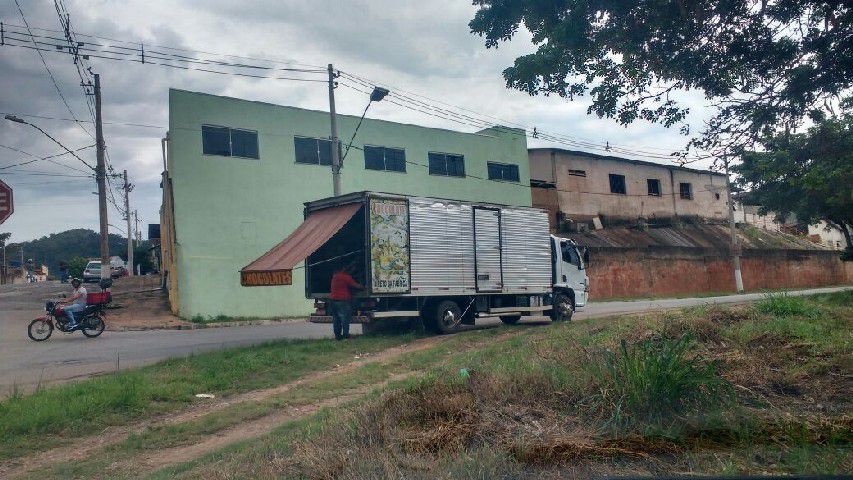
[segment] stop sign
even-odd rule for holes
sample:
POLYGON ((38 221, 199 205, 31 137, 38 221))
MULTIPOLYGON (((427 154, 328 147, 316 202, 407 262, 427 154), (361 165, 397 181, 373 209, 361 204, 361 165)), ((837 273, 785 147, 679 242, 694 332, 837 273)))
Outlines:
POLYGON ((4 223, 12 214, 14 212, 13 197, 12 189, 0 179, 0 224, 4 223))

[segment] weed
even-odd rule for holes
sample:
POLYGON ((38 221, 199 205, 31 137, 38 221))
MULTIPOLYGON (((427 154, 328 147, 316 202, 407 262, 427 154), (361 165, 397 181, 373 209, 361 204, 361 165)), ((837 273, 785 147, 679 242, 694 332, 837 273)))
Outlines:
POLYGON ((805 298, 797 296, 791 296, 783 292, 781 293, 769 293, 765 295, 763 300, 759 302, 755 305, 757 311, 763 313, 780 317, 797 316, 814 317, 822 313, 817 305, 809 303, 805 298))
POLYGON ((679 339, 650 339, 630 347, 622 340, 618 354, 608 351, 603 354, 601 360, 590 364, 597 377, 599 391, 595 396, 600 409, 609 417, 608 424, 618 429, 642 423, 660 425, 672 420, 676 415, 712 409, 723 405, 730 397, 731 389, 728 383, 718 375, 714 365, 695 356, 689 355, 693 341, 691 337, 686 336, 679 339))

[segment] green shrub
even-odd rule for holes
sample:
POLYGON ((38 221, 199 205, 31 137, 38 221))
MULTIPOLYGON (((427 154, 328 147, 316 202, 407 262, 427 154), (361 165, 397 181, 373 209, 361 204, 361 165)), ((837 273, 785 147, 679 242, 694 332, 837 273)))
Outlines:
POLYGON ((760 312, 766 314, 783 317, 792 316, 813 316, 820 313, 817 306, 809 303, 805 298, 792 296, 783 292, 778 294, 770 293, 766 294, 764 299, 756 304, 756 309, 760 312))
POLYGON ((639 423, 652 424, 662 424, 677 415, 712 410, 728 401, 731 394, 731 386, 719 376, 714 365, 698 357, 689 355, 693 342, 692 337, 686 336, 679 339, 647 340, 630 347, 622 339, 618 354, 607 351, 600 362, 591 362, 590 366, 595 372, 598 382, 598 391, 595 395, 598 407, 608 419, 607 423, 615 428, 630 427, 639 423))

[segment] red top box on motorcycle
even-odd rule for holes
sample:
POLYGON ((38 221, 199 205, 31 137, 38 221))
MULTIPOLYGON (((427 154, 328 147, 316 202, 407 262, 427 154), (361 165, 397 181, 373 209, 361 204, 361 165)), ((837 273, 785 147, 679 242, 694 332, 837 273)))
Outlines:
POLYGON ((96 292, 92 293, 88 293, 86 297, 86 301, 87 305, 92 305, 103 304, 111 302, 111 296, 110 292, 96 292))

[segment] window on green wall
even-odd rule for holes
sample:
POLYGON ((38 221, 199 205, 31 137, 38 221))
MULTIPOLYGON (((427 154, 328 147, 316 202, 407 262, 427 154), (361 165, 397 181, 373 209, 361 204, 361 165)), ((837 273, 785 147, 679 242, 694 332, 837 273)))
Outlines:
POLYGON ((294 140, 296 163, 331 166, 331 146, 332 142, 330 140, 304 137, 295 137, 294 140))
POLYGON ((258 136, 256 131, 240 129, 233 129, 226 127, 202 125, 202 135, 203 153, 206 155, 229 156, 246 158, 259 159, 258 136))
POLYGON ((519 173, 519 169, 518 165, 492 162, 487 162, 488 178, 491 180, 514 182, 520 182, 519 173))
POLYGON ((429 174, 433 175, 465 177, 464 158, 462 155, 431 152, 428 154, 429 166, 429 174))
POLYGON ((405 152, 403 149, 375 146, 366 146, 364 147, 365 169, 372 170, 406 172, 406 165, 405 152))

